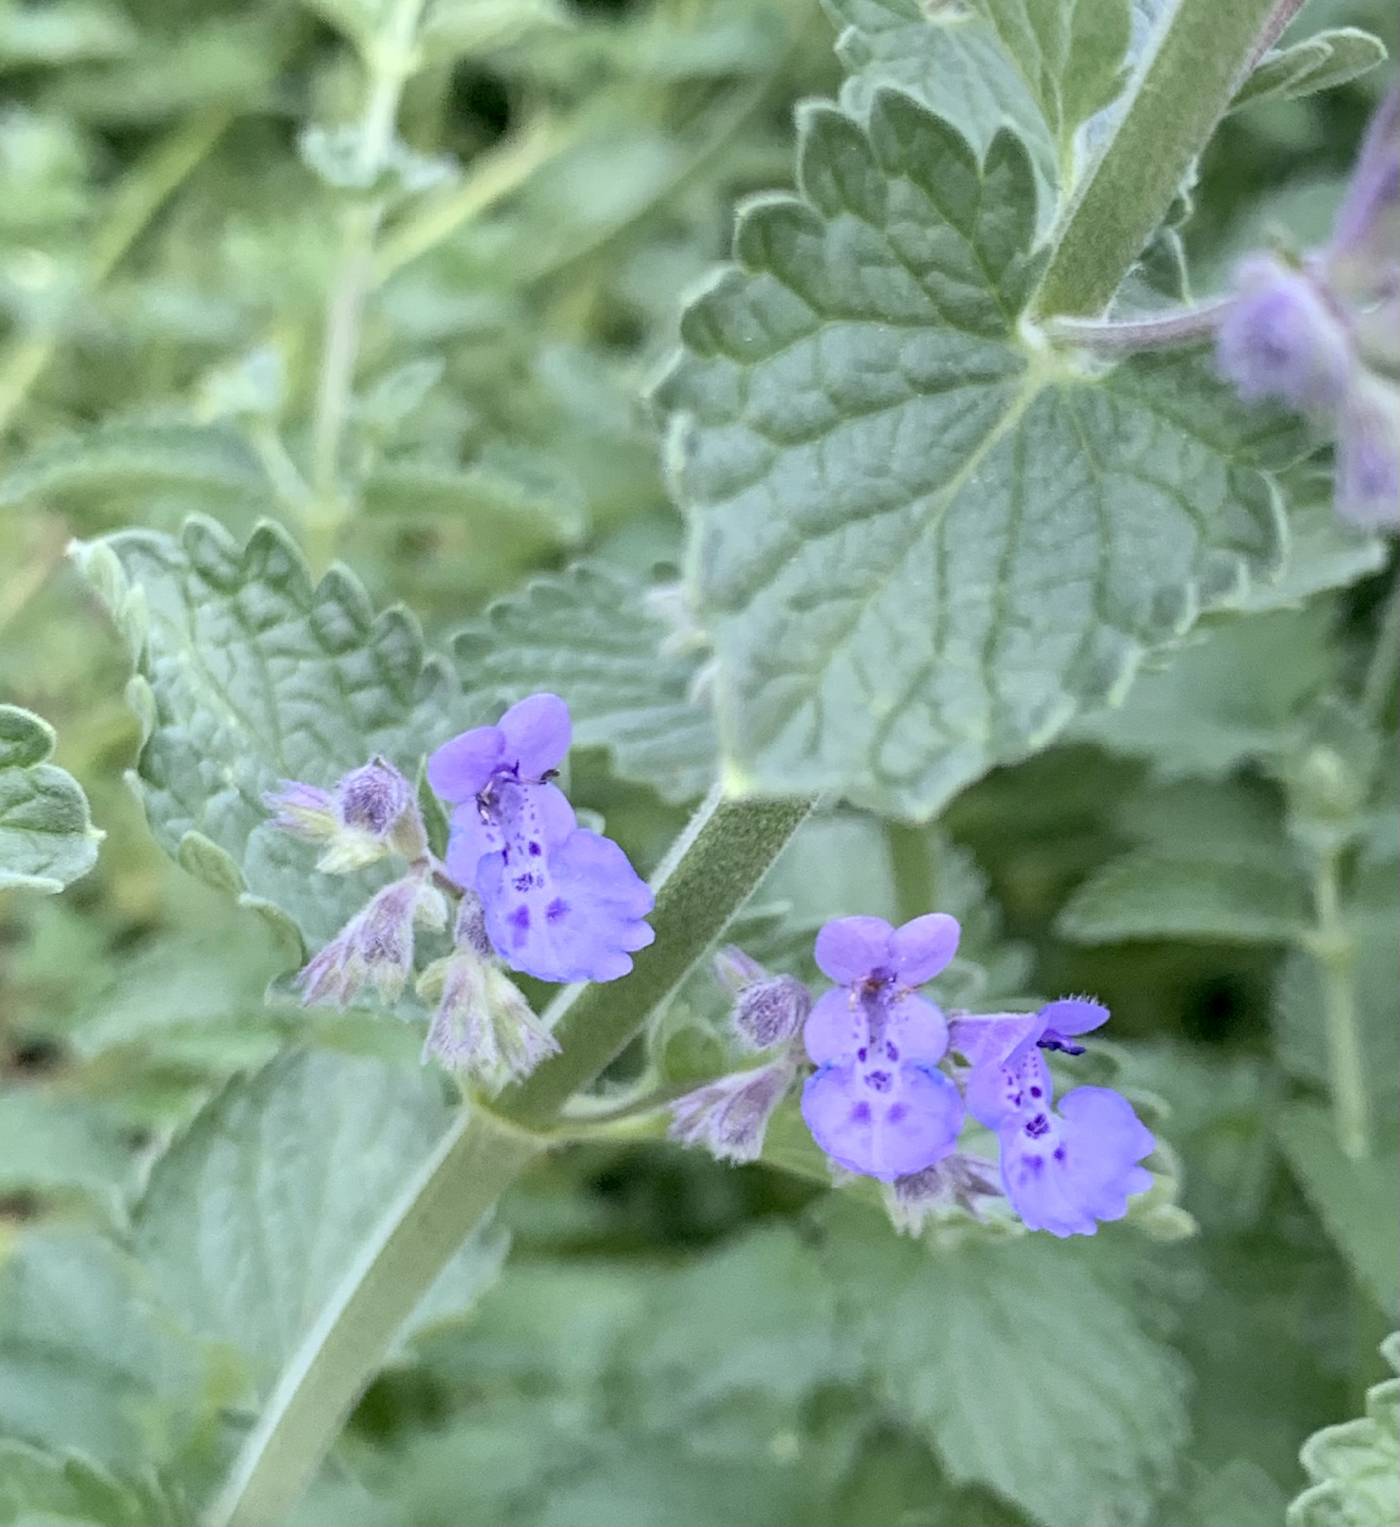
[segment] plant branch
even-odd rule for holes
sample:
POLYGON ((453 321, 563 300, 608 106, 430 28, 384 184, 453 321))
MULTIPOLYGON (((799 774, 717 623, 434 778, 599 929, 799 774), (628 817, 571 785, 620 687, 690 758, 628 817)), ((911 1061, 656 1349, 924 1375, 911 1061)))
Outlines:
POLYGON ((1338 855, 1334 850, 1324 853, 1315 871, 1313 893, 1316 923, 1307 944, 1319 966, 1323 993, 1323 1017, 1328 1050, 1334 1122, 1340 1148, 1351 1159, 1363 1159, 1370 1151, 1370 1113, 1364 1055, 1359 1031, 1354 979, 1355 953, 1353 941, 1343 919, 1338 879, 1338 855))
POLYGON ((1061 218, 1052 241, 1052 255, 1032 305, 1039 317, 1101 314, 1167 212, 1197 155, 1204 149, 1281 12, 1295 2, 1272 0, 1179 0, 1129 83, 1119 116, 1061 218))

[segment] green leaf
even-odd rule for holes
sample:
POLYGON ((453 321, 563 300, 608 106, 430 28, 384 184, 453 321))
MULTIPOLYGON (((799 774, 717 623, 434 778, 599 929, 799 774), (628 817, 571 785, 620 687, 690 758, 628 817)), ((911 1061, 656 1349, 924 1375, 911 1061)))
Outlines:
POLYGON ((104 834, 92 825, 86 798, 78 783, 64 770, 47 762, 55 742, 53 730, 39 716, 18 707, 0 704, 0 890, 19 888, 47 894, 57 893, 92 869, 104 834))
POLYGON ((1277 1120, 1277 1137, 1312 1207, 1364 1287, 1390 1317, 1400 1313, 1400 1257, 1394 1233, 1394 1207, 1400 1183, 1396 1168, 1400 1137, 1392 1123, 1382 1127, 1371 1157, 1355 1161, 1342 1153, 1326 1110, 1318 1104, 1300 1103, 1288 1107, 1277 1120))
POLYGON ((59 1228, 23 1231, 0 1255, 0 1432, 46 1449, 78 1448, 102 1466, 123 1469, 137 1459, 160 1466, 209 1423, 223 1396, 215 1385, 218 1376, 208 1353, 179 1332, 169 1313, 157 1301, 141 1269, 111 1242, 92 1233, 59 1228))
POLYGON ((242 887, 241 897, 288 934, 294 922, 308 940, 323 941, 367 899, 362 878, 317 875, 306 846, 271 828, 261 796, 285 777, 325 786, 380 752, 412 777, 425 753, 452 730, 457 691, 444 662, 425 655, 418 624, 399 606, 375 616, 358 581, 338 566, 314 586, 298 551, 281 529, 261 524, 241 548, 214 522, 195 516, 179 538, 137 530, 76 547, 78 567, 100 592, 130 647, 137 671, 127 695, 142 721, 144 736, 135 774, 154 834, 170 854, 217 887, 242 887))
POLYGON ((150 1479, 111 1473, 79 1454, 68 1451, 50 1453, 19 1442, 0 1440, 0 1523, 17 1527, 37 1527, 43 1523, 99 1524, 103 1527, 177 1527, 190 1520, 188 1503, 182 1503, 150 1479))
POLYGON ((1073 942, 1091 944, 1136 939, 1189 939, 1207 942, 1279 944, 1297 940, 1311 924, 1300 875, 1285 856, 1260 852, 1214 861, 1193 855, 1176 859, 1159 850, 1142 850, 1114 859, 1089 876, 1075 891, 1056 919, 1056 932, 1073 942))
POLYGON ((0 14, 0 68, 57 67, 80 60, 106 58, 131 52, 137 36, 121 10, 88 0, 59 0, 40 6, 7 6, 0 14))
POLYGON ((267 476, 246 442, 229 428, 180 424, 137 424, 107 423, 74 438, 43 444, 18 460, 0 480, 0 508, 17 507, 41 501, 69 508, 101 508, 114 498, 135 499, 156 492, 166 491, 253 502, 268 497, 267 476))
POLYGON ((1032 0, 974 0, 975 9, 992 25, 1036 97, 1046 120, 1058 139, 1062 156, 1069 154, 1075 132, 1086 119, 1112 102, 1121 86, 1130 36, 1130 9, 1127 0, 1073 0, 1052 6, 1032 0))
POLYGON ((1274 488, 1248 465, 1264 446, 1278 454, 1294 435, 1260 413, 1243 414, 1193 357, 1141 358, 1089 376, 1017 339, 1016 318, 1033 275, 1031 170, 1020 142, 1002 133, 980 164, 959 134, 903 94, 878 93, 867 130, 825 106, 804 114, 800 199, 770 198, 750 207, 738 225, 738 259, 684 315, 686 350, 662 394, 674 412, 674 489, 691 522, 690 598, 716 652, 715 695, 725 781, 734 792, 844 791, 859 804, 917 819, 930 815, 967 782, 1050 741, 1082 705, 1122 691, 1145 655, 1279 563, 1281 528, 1274 488))
POLYGON ((429 10, 419 38, 419 49, 426 63, 441 64, 532 39, 538 34, 566 28, 572 24, 572 12, 558 0, 438 0, 429 10))
POLYGON ((878 1231, 868 1213, 852 1208, 835 1217, 825 1256, 836 1282, 845 1318, 880 1391, 896 1414, 912 1419, 932 1442, 952 1481, 985 1483, 1048 1527, 1125 1527, 1145 1521, 1187 1435, 1183 1374, 1176 1356, 1145 1333, 1136 1315, 1141 1298, 1109 1247, 1030 1235, 1008 1243, 973 1242, 935 1255, 927 1246, 878 1231))
POLYGON ((1185 777, 1223 778, 1245 762, 1277 758, 1288 741, 1290 728, 1304 704, 1332 680, 1336 664, 1330 641, 1335 612, 1319 604, 1299 611, 1279 611, 1247 619, 1232 618, 1202 630, 1177 653, 1168 655, 1161 670, 1140 674, 1121 706, 1085 715, 1071 730, 1072 740, 1092 742, 1112 753, 1143 759, 1163 780, 1185 777))
POLYGON ((1345 84, 1383 63, 1389 54, 1380 38, 1352 26, 1324 30, 1294 45, 1267 53, 1237 92, 1231 104, 1231 111, 1264 100, 1290 100, 1345 84))
MULTIPOLYGON (((235 1081, 215 1097, 157 1161, 132 1219, 135 1250, 190 1329, 224 1340, 248 1356, 262 1394, 305 1336, 404 1181, 421 1164, 450 1122, 437 1073, 321 1050, 286 1055, 251 1077, 235 1081)), ((418 1327, 462 1314, 498 1270, 506 1248, 503 1235, 489 1230, 470 1239, 429 1291, 412 1323, 418 1327)))
MULTIPOLYGON (((1400 1378, 1391 1378, 1368 1389, 1365 1417, 1318 1431, 1305 1442, 1300 1454, 1301 1463, 1314 1483, 1288 1506, 1286 1527, 1386 1527, 1400 1520, 1400 1378)), ((1388 1337, 1380 1349, 1393 1370, 1400 1374, 1400 1332, 1388 1337)))
POLYGON ((983 17, 949 6, 930 10, 915 0, 822 0, 841 29, 835 48, 848 74, 841 91, 841 105, 860 119, 866 117, 877 91, 890 85, 906 90, 952 124, 983 157, 1002 128, 1009 127, 1027 147, 1034 170, 1038 226, 1045 227, 1054 215, 1058 171, 1055 139, 1030 84, 1009 57, 993 26, 983 17))
POLYGON ((602 565, 577 565, 561 576, 533 580, 522 592, 499 600, 454 638, 454 652, 467 690, 482 721, 494 721, 504 707, 532 692, 558 692, 570 705, 578 746, 606 748, 619 775, 651 784, 666 800, 683 801, 701 796, 713 777, 715 744, 710 714, 693 696, 698 664, 693 655, 668 650, 672 633, 647 603, 647 589, 639 582, 602 565))
POLYGON ((93 1201, 108 1215, 117 1213, 122 1188, 130 1168, 130 1154, 117 1129, 90 1103, 64 1098, 33 1086, 9 1087, 0 1092, 0 1195, 19 1192, 64 1196, 75 1194, 93 1201))
POLYGON ((503 537, 523 551, 578 543, 588 526, 581 491, 538 452, 498 447, 466 467, 439 460, 397 456, 382 462, 368 477, 362 489, 365 508, 369 513, 461 517, 481 538, 483 547, 500 554, 493 544, 503 537))

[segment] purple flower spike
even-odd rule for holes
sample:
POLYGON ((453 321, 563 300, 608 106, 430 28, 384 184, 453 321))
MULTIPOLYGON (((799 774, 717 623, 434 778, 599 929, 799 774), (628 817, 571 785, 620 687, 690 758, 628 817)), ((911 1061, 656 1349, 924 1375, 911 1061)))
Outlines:
POLYGON ((963 1119, 963 1103, 955 1086, 936 1067, 947 1049, 948 1029, 942 1011, 908 989, 944 969, 956 949, 959 933, 957 920, 937 914, 916 919, 897 930, 879 917, 847 917, 827 923, 816 937, 815 954, 820 968, 840 985, 820 998, 805 1021, 804 1040, 809 1057, 820 1069, 804 1084, 802 1113, 817 1143, 842 1168, 886 1181, 920 1172, 952 1149, 963 1119))
POLYGON ((1236 274, 1236 294, 1217 331, 1217 359, 1221 371, 1247 403, 1275 397, 1300 411, 1325 412, 1335 407, 1346 394, 1357 367, 1352 342, 1345 323, 1321 289, 1305 272, 1287 267, 1272 255, 1253 254, 1242 262, 1236 274))
POLYGON ((1099 1222, 1122 1219, 1130 1196, 1151 1187, 1152 1175, 1138 1164, 1155 1149, 1155 1141, 1125 1098, 1110 1089, 1086 1086, 1071 1091, 1061 1102, 1058 1114, 1047 1110, 1009 1114, 998 1128, 1003 1186, 1015 1210, 1030 1230, 1043 1229, 1059 1237, 1095 1234, 1099 1222))
POLYGON ((572 729, 566 704, 557 696, 539 693, 510 708, 497 726, 469 730, 435 750, 428 762, 428 781, 439 796, 455 806, 445 867, 455 880, 481 897, 485 929, 496 952, 514 968, 547 981, 613 980, 632 970, 631 953, 651 943, 654 934, 645 920, 655 901, 615 842, 577 826, 572 807, 551 779, 569 749, 572 729))

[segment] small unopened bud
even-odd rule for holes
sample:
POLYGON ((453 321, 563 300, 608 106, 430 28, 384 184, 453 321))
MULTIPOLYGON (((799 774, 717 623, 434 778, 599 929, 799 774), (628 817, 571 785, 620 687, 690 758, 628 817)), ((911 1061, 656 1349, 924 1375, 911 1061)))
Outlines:
POLYGON ((717 981, 732 995, 737 996, 749 986, 768 978, 768 972, 764 967, 736 945, 725 945, 715 953, 712 960, 712 970, 717 981))
POLYGON ((383 888, 302 970, 296 980, 304 1005, 327 1003, 344 1009, 367 989, 383 1003, 393 1003, 402 993, 413 968, 415 924, 441 928, 447 911, 440 893, 412 875, 383 888))
POLYGON ((277 790, 264 794, 264 804, 275 813, 274 826, 303 839, 326 844, 316 867, 326 873, 346 873, 365 867, 393 853, 415 862, 427 854, 427 839, 411 786, 399 771, 379 756, 369 763, 343 776, 332 793, 298 781, 283 781, 277 790))
POLYGON ((299 781, 282 780, 276 790, 265 792, 262 798, 266 808, 274 814, 273 827, 306 841, 325 841, 335 836, 340 824, 335 798, 330 792, 299 781))
POLYGON ((485 960, 466 948, 433 964, 424 973, 417 988, 426 999, 437 1003, 424 1045, 423 1058, 434 1057, 445 1067, 497 1087, 530 1074, 547 1057, 560 1049, 553 1035, 541 1024, 518 989, 494 962, 485 960))
POLYGON ((483 960, 494 959, 495 953, 487 932, 484 906, 480 897, 474 891, 466 890, 461 896, 454 929, 454 944, 458 950, 471 952, 483 960))
POLYGON ((752 1161, 760 1155, 768 1122, 796 1077, 796 1065, 790 1051, 770 1064, 719 1079, 676 1100, 671 1106, 673 1118, 669 1137, 688 1145, 700 1145, 720 1160, 742 1163, 752 1161))
POLYGON ((803 983, 788 974, 760 979, 739 992, 732 1016, 734 1027, 747 1046, 754 1050, 765 1050, 793 1038, 804 1023, 811 1007, 810 994, 803 983))
POLYGON ((1351 335, 1328 294, 1308 272, 1288 267, 1274 256, 1255 253, 1242 262, 1236 274, 1236 295, 1218 326, 1217 359, 1221 371, 1247 403, 1274 397, 1299 410, 1324 412, 1335 407, 1346 394, 1357 365, 1351 335))
POLYGON ((991 1163, 970 1155, 953 1153, 918 1172, 894 1179, 886 1199, 891 1218, 897 1229, 906 1234, 918 1234, 929 1220, 954 1206, 981 1218, 980 1200, 1002 1195, 991 1163))

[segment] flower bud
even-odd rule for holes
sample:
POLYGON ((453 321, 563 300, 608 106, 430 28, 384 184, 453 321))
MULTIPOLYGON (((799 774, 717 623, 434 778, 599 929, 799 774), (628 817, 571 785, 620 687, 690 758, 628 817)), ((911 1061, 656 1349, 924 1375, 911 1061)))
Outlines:
POLYGON ((366 765, 342 776, 332 793, 298 781, 282 781, 278 789, 264 794, 264 804, 275 813, 274 826, 304 840, 322 842, 326 846, 316 867, 326 873, 345 873, 363 868, 393 853, 414 862, 427 854, 427 839, 411 786, 401 773, 379 756, 366 765))
POLYGON ((519 991, 494 961, 484 959, 468 948, 459 948, 458 952, 431 965, 420 980, 418 991, 437 1005, 423 1048, 424 1061, 431 1055, 446 1068, 497 1086, 528 1075, 549 1055, 558 1052, 558 1041, 538 1020, 519 991))
POLYGON ((1336 460, 1336 502, 1339 515, 1365 530, 1400 528, 1400 388, 1368 373, 1353 388, 1342 410, 1336 460))
POLYGON ((811 1008, 810 994, 803 983, 788 974, 760 979, 748 985, 739 993, 732 1016, 733 1025, 745 1044, 753 1050, 765 1050, 793 1038, 801 1028, 811 1008))
POLYGON ((929 1220, 956 1206, 980 1218, 979 1199, 1002 1196, 992 1163, 961 1153, 953 1153, 920 1171, 894 1180, 887 1195, 887 1205, 893 1224, 903 1233, 917 1235, 929 1220))
POLYGON ((304 1006, 324 1002, 344 1009, 367 989, 384 1004, 395 1002, 402 993, 413 968, 415 925, 442 927, 447 910, 441 894, 417 876, 410 876, 385 886, 306 966, 296 978, 304 1006))
POLYGON ((265 792, 262 798, 264 806, 274 814, 273 827, 306 841, 325 841, 334 837, 341 826, 334 796, 329 792, 299 781, 281 780, 277 790, 265 792))
POLYGON ((743 1163, 756 1159, 760 1153, 769 1120, 796 1077, 796 1064, 790 1050, 768 1065, 730 1075, 691 1092, 671 1104, 673 1119, 669 1137, 688 1145, 701 1145, 719 1160, 743 1163))

